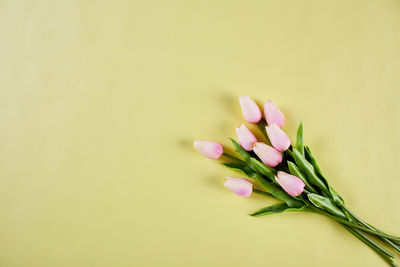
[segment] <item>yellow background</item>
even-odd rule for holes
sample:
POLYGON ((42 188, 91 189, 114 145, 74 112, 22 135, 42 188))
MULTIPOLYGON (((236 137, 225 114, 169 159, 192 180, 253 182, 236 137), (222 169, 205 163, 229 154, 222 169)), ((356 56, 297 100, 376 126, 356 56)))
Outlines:
POLYGON ((374 252, 333 222, 320 216, 306 213, 290 213, 258 218, 247 216, 249 212, 276 202, 266 197, 239 198, 223 187, 224 175, 239 175, 192 150, 192 139, 211 139, 229 145, 227 138, 235 136, 234 129, 242 120, 237 98, 244 93, 262 102, 272 98, 287 116, 286 130, 293 139, 299 119, 304 122, 306 143, 311 147, 326 175, 351 208, 368 221, 390 233, 400 235, 398 199, 400 182, 400 105, 400 2, 396 0, 368 1, 227 1, 32 1, 2 0, 0 7, 0 266, 10 267, 85 266, 387 266, 374 252))

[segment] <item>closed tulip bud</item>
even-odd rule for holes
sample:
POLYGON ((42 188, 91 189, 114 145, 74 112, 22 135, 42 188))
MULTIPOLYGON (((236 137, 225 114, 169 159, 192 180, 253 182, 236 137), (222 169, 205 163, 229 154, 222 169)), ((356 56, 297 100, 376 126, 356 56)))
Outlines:
POLYGON ((257 142, 257 140, 253 133, 243 124, 241 124, 239 128, 236 128, 236 132, 238 139, 239 143, 242 147, 244 149, 248 151, 250 151, 253 149, 253 145, 257 142))
POLYGON ((299 196, 304 190, 305 185, 303 181, 299 178, 293 175, 280 171, 278 171, 276 177, 275 175, 275 179, 279 184, 289 195, 294 196, 299 196))
POLYGON ((239 103, 240 103, 243 115, 246 121, 250 123, 256 123, 260 121, 262 116, 260 110, 258 106, 250 97, 246 96, 241 96, 239 99, 239 103))
POLYGON ((274 148, 266 144, 261 142, 258 142, 254 144, 253 150, 255 153, 261 160, 264 164, 271 167, 275 167, 276 166, 282 162, 282 154, 274 148))
POLYGON ((223 153, 223 148, 221 144, 215 142, 209 141, 195 140, 194 143, 194 149, 201 153, 207 157, 213 159, 218 159, 223 153))
POLYGON ((237 195, 247 197, 251 195, 253 188, 253 184, 246 179, 242 178, 228 177, 226 177, 226 182, 225 180, 224 186, 237 195))
POLYGON ((268 125, 275 124, 279 127, 282 127, 285 123, 285 118, 283 114, 279 109, 279 108, 275 106, 275 104, 271 101, 269 101, 264 104, 264 114, 268 125))
POLYGON ((290 140, 286 133, 275 124, 270 124, 272 125, 266 126, 266 131, 273 147, 277 150, 281 152, 282 152, 288 149, 290 145, 290 140))

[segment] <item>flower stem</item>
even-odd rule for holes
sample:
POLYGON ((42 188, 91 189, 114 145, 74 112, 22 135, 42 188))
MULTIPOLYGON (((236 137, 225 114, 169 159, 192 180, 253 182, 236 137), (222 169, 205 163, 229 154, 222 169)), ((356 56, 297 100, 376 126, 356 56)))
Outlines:
POLYGON ((352 228, 346 225, 341 223, 342 226, 351 233, 355 236, 361 241, 371 248, 378 254, 387 262, 392 266, 396 266, 391 258, 387 256, 391 255, 386 250, 376 243, 371 239, 360 231, 356 229, 352 229, 352 228))
POLYGON ((361 230, 368 233, 374 234, 374 235, 387 238, 391 240, 400 242, 400 238, 385 234, 381 232, 377 232, 376 230, 372 230, 370 229, 359 225, 348 221, 344 219, 334 216, 326 212, 311 205, 310 208, 316 212, 317 212, 335 220, 339 222, 360 230, 361 230))
POLYGON ((266 139, 268 141, 266 142, 270 144, 270 140, 267 133, 265 128, 266 126, 266 124, 264 120, 262 120, 257 123, 257 127, 258 127, 260 131, 266 139))
MULTIPOLYGON (((344 223, 337 221, 341 225, 352 234, 357 238, 368 246, 372 249, 387 262, 392 266, 396 266, 393 261, 392 259, 393 255, 388 251, 378 244, 373 240, 357 229, 355 229, 349 226, 344 223)), ((316 208, 310 207, 308 211, 324 215, 328 215, 316 208)), ((329 213, 330 216, 327 217, 332 217, 329 213)))
MULTIPOLYGON (((376 231, 381 232, 383 232, 365 222, 356 215, 349 209, 343 205, 342 207, 360 224, 365 227, 376 231)), ((387 238, 379 236, 379 238, 391 246, 396 250, 399 252, 400 252, 400 247, 395 243, 387 238)))

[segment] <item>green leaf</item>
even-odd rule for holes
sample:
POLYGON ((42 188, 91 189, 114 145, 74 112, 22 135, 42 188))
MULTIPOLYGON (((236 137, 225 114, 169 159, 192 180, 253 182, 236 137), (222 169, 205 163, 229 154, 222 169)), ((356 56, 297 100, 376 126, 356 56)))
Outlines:
POLYGON ((267 192, 261 190, 255 189, 253 189, 253 193, 261 194, 262 195, 266 196, 273 197, 273 195, 267 192))
POLYGON ((308 146, 305 146, 305 157, 307 160, 308 161, 312 164, 314 168, 316 173, 321 176, 323 176, 321 171, 316 161, 316 160, 311 153, 311 152, 308 146))
POLYGON ((284 202, 290 207, 300 207, 304 205, 301 201, 295 199, 284 191, 284 190, 272 183, 265 180, 264 178, 257 174, 254 175, 254 176, 260 184, 266 188, 268 192, 274 196, 276 198, 284 202))
POLYGON ((340 206, 344 206, 345 203, 344 202, 343 198, 330 186, 329 185, 329 190, 333 199, 336 204, 340 206))
POLYGON ((280 213, 288 211, 299 211, 303 210, 307 208, 307 206, 303 205, 302 207, 294 208, 290 207, 285 203, 280 203, 267 207, 263 208, 254 212, 255 213, 250 214, 250 216, 255 216, 255 217, 267 215, 272 214, 280 213))
POLYGON ((250 161, 251 161, 253 165, 259 173, 267 177, 273 181, 275 178, 275 173, 276 173, 275 169, 272 168, 268 166, 263 163, 252 157, 251 156, 250 161))
POLYGON ((267 190, 269 194, 282 201, 283 201, 289 205, 287 206, 294 207, 299 207, 305 204, 302 203, 302 202, 295 199, 291 196, 287 194, 284 190, 270 182, 266 180, 260 175, 252 170, 246 164, 238 162, 231 162, 227 163, 223 163, 223 165, 229 168, 241 171, 249 177, 254 178, 267 190))
POLYGON ((244 163, 240 162, 230 162, 228 163, 223 163, 223 165, 229 168, 241 171, 249 177, 253 177, 254 173, 255 172, 244 163))
POLYGON ((241 167, 237 168, 246 173, 249 177, 256 178, 258 182, 264 186, 270 194, 271 194, 276 198, 283 201, 289 205, 287 206, 294 207, 300 207, 304 205, 301 201, 295 199, 284 191, 284 190, 268 181, 262 177, 262 171, 266 171, 265 169, 261 171, 260 166, 257 167, 255 164, 255 159, 251 160, 252 158, 249 153, 245 150, 234 140, 230 138, 235 149, 240 155, 244 160, 246 164, 241 165, 228 165, 231 166, 241 167), (251 173, 248 169, 252 169, 251 173), (246 168, 242 165, 244 165, 248 168, 246 168))
POLYGON ((290 150, 290 146, 289 149, 284 152, 288 154, 289 154, 290 157, 294 159, 294 155, 292 151, 290 150))
POLYGON ((255 172, 268 177, 271 179, 274 179, 274 175, 271 176, 270 172, 273 172, 273 169, 268 167, 264 165, 264 167, 262 166, 263 164, 254 158, 245 150, 241 147, 239 143, 238 143, 233 139, 231 139, 233 145, 235 149, 240 155, 248 166, 250 168, 255 172))
POLYGON ((243 162, 242 160, 234 156, 229 154, 230 153, 224 152, 223 151, 223 156, 224 156, 232 160, 236 161, 243 162))
POLYGON ((303 133, 303 126, 301 120, 297 131, 297 135, 295 148, 304 156, 305 156, 304 150, 303 133))
POLYGON ((299 177, 305 184, 307 189, 311 190, 312 192, 316 193, 317 191, 307 180, 304 175, 300 170, 293 162, 289 161, 287 161, 290 173, 295 176, 299 177))
POLYGON ((251 157, 249 153, 240 146, 238 142, 237 142, 233 139, 230 138, 231 141, 235 149, 239 154, 242 158, 242 159, 248 163, 250 161, 250 157, 251 157))
POLYGON ((340 217, 347 218, 345 214, 337 207, 335 205, 330 199, 317 194, 311 193, 307 195, 309 197, 308 198, 313 205, 326 211, 332 214, 340 217))
POLYGON ((312 165, 316 174, 326 186, 328 188, 329 188, 329 184, 327 180, 323 175, 316 161, 316 160, 311 153, 310 149, 306 145, 305 150, 306 160, 312 165))
POLYGON ((318 165, 309 148, 309 147, 306 146, 305 148, 305 152, 307 160, 310 162, 314 169, 317 175, 326 186, 328 187, 330 195, 331 195, 335 203, 339 205, 339 206, 343 206, 344 205, 344 201, 342 197, 330 186, 327 180, 323 175, 318 165))
POLYGON ((306 159, 297 149, 293 148, 293 155, 296 163, 300 170, 305 174, 308 179, 307 180, 312 184, 316 186, 320 189, 327 195, 330 195, 328 188, 324 182, 322 182, 315 172, 313 165, 306 160, 306 159))

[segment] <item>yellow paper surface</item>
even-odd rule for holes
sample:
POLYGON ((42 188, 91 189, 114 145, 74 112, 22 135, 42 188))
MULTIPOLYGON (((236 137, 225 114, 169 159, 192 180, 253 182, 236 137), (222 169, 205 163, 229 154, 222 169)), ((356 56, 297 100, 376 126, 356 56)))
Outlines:
POLYGON ((237 99, 243 93, 263 102, 271 98, 280 106, 287 118, 285 129, 293 141, 299 120, 304 122, 305 141, 312 149, 329 181, 345 199, 348 206, 364 219, 389 233, 400 235, 399 189, 400 183, 400 107, 398 103, 400 95, 400 1, 393 1, 78 1, 3 1, 0 6, 0 267, 175 266, 387 266, 374 252, 329 219, 306 213, 290 213, 252 219, 248 213, 276 202, 263 196, 238 197, 223 187, 224 175, 239 176, 191 149, 193 139, 216 140, 229 147, 228 137, 235 137, 234 127, 243 121, 237 99))

